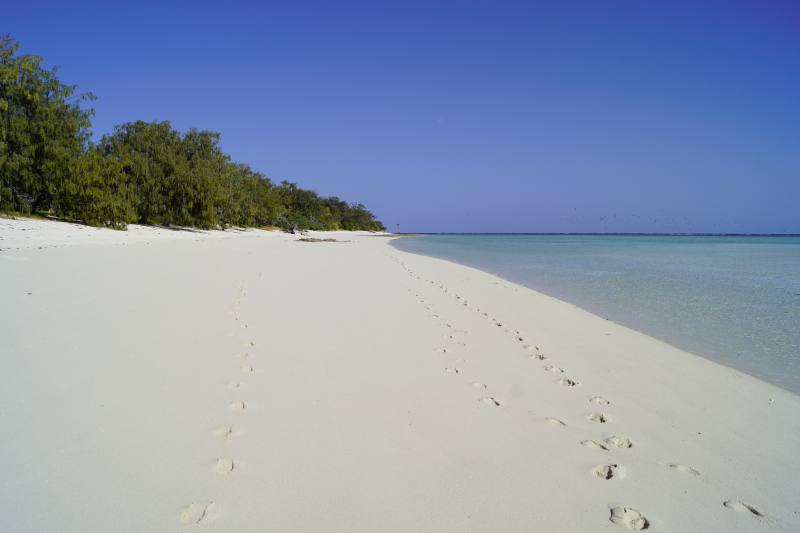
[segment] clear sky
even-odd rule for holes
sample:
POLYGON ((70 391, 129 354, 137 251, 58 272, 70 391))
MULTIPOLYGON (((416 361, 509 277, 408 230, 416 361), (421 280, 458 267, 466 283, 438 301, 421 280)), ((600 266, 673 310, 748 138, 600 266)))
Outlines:
POLYGON ((195 127, 222 132, 224 150, 276 180, 288 179, 323 193, 365 203, 392 229, 399 223, 403 231, 633 231, 800 232, 800 3, 793 1, 601 1, 503 2, 499 1, 301 2, 65 2, 12 0, 4 3, 0 28, 22 42, 23 52, 44 55, 47 65, 59 66, 62 79, 97 95, 94 133, 108 133, 115 124, 133 120, 170 120, 180 129, 195 127))

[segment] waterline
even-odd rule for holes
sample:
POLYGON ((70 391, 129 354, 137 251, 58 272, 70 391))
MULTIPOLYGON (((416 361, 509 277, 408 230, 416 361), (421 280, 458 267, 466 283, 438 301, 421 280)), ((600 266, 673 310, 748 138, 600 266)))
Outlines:
POLYGON ((575 304, 604 317, 646 333, 681 348, 750 374, 800 394, 800 236, 782 236, 533 235, 435 235, 398 239, 392 242, 398 249, 451 260, 497 274, 509 280, 575 304))

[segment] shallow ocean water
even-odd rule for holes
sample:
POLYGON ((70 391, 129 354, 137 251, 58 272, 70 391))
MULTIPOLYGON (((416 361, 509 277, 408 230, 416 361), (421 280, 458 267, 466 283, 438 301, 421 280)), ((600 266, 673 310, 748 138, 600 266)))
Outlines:
POLYGON ((643 332, 683 349, 745 372, 800 394, 800 237, 726 236, 545 235, 516 235, 433 235, 395 239, 393 245, 402 250, 446 259, 477 268, 577 305, 601 316, 643 332))

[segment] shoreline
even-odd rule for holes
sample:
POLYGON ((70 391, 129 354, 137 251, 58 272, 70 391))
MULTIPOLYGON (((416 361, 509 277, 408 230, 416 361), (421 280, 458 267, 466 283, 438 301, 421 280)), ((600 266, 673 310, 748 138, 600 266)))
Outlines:
MULTIPOLYGON (((783 381, 777 376, 783 376, 773 368, 765 368, 741 362, 737 367, 735 359, 722 357, 719 353, 727 351, 725 346, 705 346, 708 350, 702 351, 703 343, 691 338, 685 330, 683 336, 669 335, 664 328, 653 327, 658 314, 653 314, 648 321, 636 320, 629 316, 622 316, 621 310, 605 302, 583 300, 577 296, 575 287, 570 287, 572 294, 562 286, 560 291, 526 284, 526 280, 515 280, 513 269, 502 272, 502 267, 497 265, 482 265, 476 260, 471 262, 465 258, 462 263, 459 258, 449 257, 444 253, 438 254, 434 251, 429 253, 423 250, 406 250, 398 243, 394 247, 400 251, 438 259, 487 273, 503 281, 571 305, 597 317, 637 332, 679 350, 718 364, 725 368, 738 372, 796 395, 800 395, 800 386, 797 382, 783 381)), ((528 235, 591 235, 589 234, 523 234, 528 235)), ((594 236, 608 236, 612 234, 599 234, 594 236)), ((664 238, 677 236, 663 234, 664 238)), ((775 237, 786 237, 787 235, 775 235, 775 237)), ((756 353, 757 358, 765 354, 756 353)), ((624 234, 613 234, 619 236, 624 234)))
POLYGON ((800 523, 792 495, 800 469, 794 446, 800 437, 800 396, 603 318, 574 305, 466 265, 398 250, 364 232, 310 232, 312 236, 349 240, 338 246, 295 242, 298 236, 265 232, 176 238, 149 233, 129 246, 68 246, 5 250, 9 231, 0 227, 0 286, 7 298, 0 326, 10 345, 2 363, 2 421, 13 438, 2 443, 0 464, 8 474, 0 489, 0 510, 14 531, 173 531, 177 528, 228 531, 271 527, 291 531, 524 531, 528 530, 617 531, 644 525, 651 531, 791 531, 800 523))
POLYGON ((719 367, 727 371, 735 373, 753 380, 764 385, 799 398, 800 394, 792 390, 783 387, 758 376, 749 373, 684 348, 665 339, 661 339, 634 327, 604 316, 593 310, 576 303, 548 293, 540 289, 533 288, 502 276, 500 273, 493 273, 471 265, 446 258, 401 250, 397 250, 402 253, 435 259, 461 267, 473 270, 494 278, 514 289, 530 291, 543 298, 547 298, 564 305, 569 306, 583 313, 590 315, 598 320, 604 321, 646 338, 651 341, 661 344, 670 349, 682 352, 690 356, 719 367))

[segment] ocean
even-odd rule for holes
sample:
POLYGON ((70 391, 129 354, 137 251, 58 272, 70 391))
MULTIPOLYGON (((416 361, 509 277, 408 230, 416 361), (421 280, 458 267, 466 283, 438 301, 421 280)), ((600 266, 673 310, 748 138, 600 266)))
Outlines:
POLYGON ((393 245, 404 251, 442 258, 481 269, 511 281, 575 304, 596 314, 660 339, 681 348, 800 394, 800 236, 576 235, 494 234, 439 234, 395 239, 393 245))

